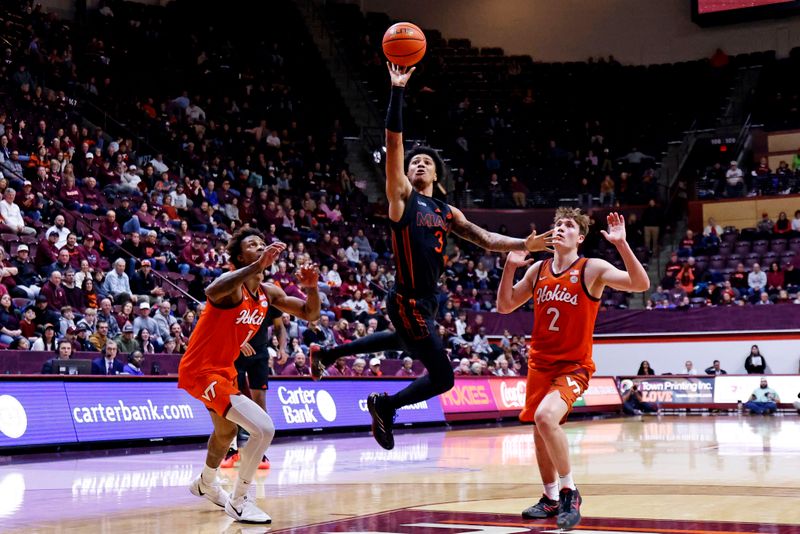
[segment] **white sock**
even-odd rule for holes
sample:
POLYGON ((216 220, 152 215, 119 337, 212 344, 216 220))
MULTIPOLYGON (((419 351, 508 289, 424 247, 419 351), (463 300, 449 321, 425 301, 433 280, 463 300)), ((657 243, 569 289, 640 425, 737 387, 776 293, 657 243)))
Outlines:
POLYGON ((576 487, 573 481, 571 471, 569 473, 563 476, 559 476, 559 480, 561 489, 567 488, 575 491, 576 487))
POLYGON ((559 489, 559 481, 555 481, 551 483, 544 483, 543 485, 544 489, 544 493, 549 499, 554 500, 558 500, 559 494, 558 495, 559 489))
POLYGON ((238 478, 234 485, 234 489, 231 497, 233 500, 237 500, 243 498, 247 493, 250 487, 251 482, 238 478))
POLYGON ((213 484, 215 482, 217 474, 217 469, 205 465, 201 474, 201 480, 204 484, 209 485, 213 484))

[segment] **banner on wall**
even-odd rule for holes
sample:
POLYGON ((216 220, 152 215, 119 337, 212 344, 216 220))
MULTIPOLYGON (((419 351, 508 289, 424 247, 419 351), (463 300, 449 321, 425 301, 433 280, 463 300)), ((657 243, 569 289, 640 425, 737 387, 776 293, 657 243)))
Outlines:
MULTIPOLYGON (((456 413, 499 412, 517 413, 522 410, 525 404, 526 392, 526 377, 473 379, 469 378, 459 379, 457 376, 454 388, 449 392, 441 395, 442 405, 446 414, 456 413)), ((615 380, 611 377, 595 377, 590 380, 589 386, 582 396, 576 400, 575 407, 618 406, 622 404, 615 380)))
POLYGON ((749 375, 733 376, 721 375, 716 378, 714 397, 714 402, 722 404, 734 404, 738 401, 747 402, 755 389, 760 387, 761 378, 766 378, 768 387, 774 390, 778 393, 781 403, 791 403, 797 400, 800 392, 800 376, 780 375, 749 375))
MULTIPOLYGON (((144 379, 133 381, 100 380, 96 381, 0 381, 0 448, 12 447, 137 439, 206 436, 213 430, 206 406, 177 387, 175 381, 150 381, 144 379)), ((379 388, 374 380, 334 380, 315 383, 300 379, 276 381, 268 392, 267 403, 277 430, 362 426, 367 427, 372 423, 366 404, 367 395, 376 390, 396 393, 410 382, 403 380, 381 381, 379 388)), ((445 422, 440 398, 434 398, 399 409, 396 424, 445 422)))
POLYGON ((573 406, 576 407, 586 406, 590 407, 597 406, 620 406, 622 403, 620 395, 617 389, 615 379, 611 377, 593 377, 590 381, 587 389, 582 396, 577 399, 573 406))
MULTIPOLYGON (((376 380, 334 380, 318 382, 310 382, 305 380, 291 381, 282 380, 273 382, 267 393, 267 406, 278 430, 357 426, 370 426, 371 421, 366 402, 368 395, 377 389, 393 394, 407 386, 409 381, 401 380, 381 381, 380 388, 376 388, 376 380)), ((395 424, 441 422, 445 421, 442 405, 438 396, 425 401, 401 408, 398 412, 395 424)))
POLYGON ((454 387, 449 391, 440 395, 441 403, 445 413, 458 413, 487 412, 496 411, 497 409, 489 379, 456 379, 454 387))
POLYGON ((660 376, 652 377, 636 376, 634 377, 625 377, 620 380, 619 391, 621 395, 625 393, 635 385, 641 393, 643 402, 658 403, 663 405, 676 404, 710 404, 714 402, 714 377, 674 376, 660 376))

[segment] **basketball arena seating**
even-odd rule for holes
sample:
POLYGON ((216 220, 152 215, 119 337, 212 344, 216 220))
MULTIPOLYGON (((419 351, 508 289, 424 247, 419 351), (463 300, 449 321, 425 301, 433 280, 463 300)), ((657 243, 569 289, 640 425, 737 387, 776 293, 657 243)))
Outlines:
MULTIPOLYGON (((745 228, 740 231, 730 227, 725 229, 718 248, 709 250, 699 250, 697 256, 692 256, 695 261, 695 287, 702 287, 712 281, 719 284, 730 279, 730 275, 736 270, 739 263, 743 264, 748 274, 752 269, 753 264, 758 263, 766 273, 772 263, 777 263, 782 270, 791 263, 797 268, 800 264, 800 238, 793 233, 791 237, 777 234, 765 235, 754 228, 745 228)), ((691 307, 703 307, 709 305, 708 299, 689 294, 691 307)), ((795 288, 788 293, 790 303, 800 296, 795 288)), ((778 300, 778 292, 770 291, 771 302, 788 302, 778 300)), ((752 305, 754 300, 745 297, 738 299, 745 305, 752 305)), ((678 259, 682 264, 688 261, 688 257, 678 259)), ((671 304, 676 305, 680 303, 672 300, 671 304)))
MULTIPOLYGON (((617 183, 617 198, 624 204, 643 204, 656 193, 642 175, 652 168, 669 141, 681 138, 684 129, 712 127, 738 67, 769 61, 775 53, 755 53, 732 57, 726 66, 713 68, 707 60, 647 66, 622 66, 612 58, 570 63, 539 63, 535 57, 506 55, 501 48, 476 48, 465 38, 444 38, 436 29, 425 29, 428 45, 427 57, 418 67, 409 86, 408 138, 425 139, 432 145, 443 149, 454 168, 462 168, 471 193, 468 199, 489 207, 508 203, 509 177, 516 174, 528 189, 528 204, 547 207, 582 194, 598 195, 600 182, 607 171, 617 183), (488 185, 492 172, 499 174, 503 194, 494 196, 488 185), (649 156, 633 165, 623 159, 634 148, 649 156), (631 180, 623 192, 617 176, 620 171, 632 172, 631 180), (587 155, 600 159, 597 163, 586 162, 587 155), (585 186, 580 183, 585 176, 590 182, 585 186)), ((381 109, 386 109, 386 63, 379 50, 383 32, 392 22, 385 13, 361 13, 357 4, 326 2, 326 14, 336 34, 381 109)))

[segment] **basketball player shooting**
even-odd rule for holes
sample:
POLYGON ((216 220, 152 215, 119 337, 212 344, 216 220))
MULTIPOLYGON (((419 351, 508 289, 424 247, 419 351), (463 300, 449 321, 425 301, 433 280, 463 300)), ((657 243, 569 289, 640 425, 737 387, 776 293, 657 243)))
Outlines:
POLYGON ((488 250, 531 252, 546 250, 551 243, 552 230, 537 236, 535 231, 525 239, 513 238, 487 231, 468 221, 460 210, 432 197, 434 184, 445 172, 444 164, 436 151, 428 147, 416 147, 404 154, 402 134, 402 110, 404 89, 414 69, 388 64, 392 87, 386 122, 387 159, 386 166, 386 190, 396 272, 396 283, 387 296, 387 310, 395 330, 376 333, 334 349, 323 349, 316 345, 310 347, 311 372, 313 378, 319 379, 327 367, 341 356, 390 350, 404 350, 423 362, 428 372, 394 395, 372 393, 366 401, 372 418, 373 437, 386 450, 394 448, 393 423, 398 408, 423 401, 450 390, 454 384, 454 372, 435 324, 438 305, 437 284, 444 266, 448 235, 451 231, 456 235, 488 250))
POLYGON ((572 478, 567 438, 560 425, 564 423, 576 399, 583 394, 595 369, 592 357, 592 336, 602 293, 606 286, 622 291, 639 292, 649 289, 649 277, 627 242, 623 216, 614 212, 607 216, 608 229, 601 232, 604 238, 616 247, 623 260, 626 272, 601 259, 579 257, 578 248, 587 235, 589 218, 577 208, 560 207, 555 213, 553 241, 553 258, 535 262, 526 258, 526 253, 514 251, 508 254, 497 295, 497 312, 510 313, 534 297, 534 323, 528 361, 526 404, 520 415, 522 421, 533 422, 537 464, 544 487, 544 494, 538 503, 522 511, 522 517, 529 519, 541 519, 556 516, 558 528, 571 529, 579 523, 581 498, 572 478), (521 267, 529 267, 523 278, 514 285, 515 272, 521 267))
POLYGON ((316 320, 320 313, 320 302, 317 287, 319 273, 316 266, 311 264, 301 267, 297 284, 306 289, 307 301, 288 296, 277 286, 262 283, 264 269, 270 266, 286 248, 284 243, 274 243, 267 246, 261 233, 251 228, 242 228, 234 234, 227 247, 234 269, 214 280, 205 290, 207 303, 179 365, 178 386, 205 404, 211 417, 214 429, 209 439, 205 466, 200 476, 190 484, 190 493, 205 498, 225 509, 226 513, 237 521, 252 523, 271 523, 271 517, 248 498, 248 490, 265 452, 274 437, 275 428, 272 420, 262 407, 241 393, 237 387, 237 371, 233 362, 241 352, 250 358, 256 353, 249 342, 269 315, 271 306, 309 321, 316 320), (237 424, 249 432, 249 440, 242 449, 238 477, 230 495, 215 483, 219 466, 237 430, 237 424))

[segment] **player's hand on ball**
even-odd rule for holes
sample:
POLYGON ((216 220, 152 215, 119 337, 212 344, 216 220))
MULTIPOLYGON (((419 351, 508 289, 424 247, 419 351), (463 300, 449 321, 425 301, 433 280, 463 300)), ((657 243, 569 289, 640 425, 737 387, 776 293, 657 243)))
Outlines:
POLYGON ((538 235, 535 230, 526 238, 525 245, 528 252, 537 252, 541 251, 554 252, 553 245, 555 241, 554 238, 554 230, 552 229, 538 235))
POLYGON ((286 248, 286 244, 281 242, 276 242, 267 246, 258 261, 261 270, 265 269, 274 263, 275 261, 286 248))
POLYGON ((532 258, 526 259, 529 253, 525 251, 510 251, 507 256, 506 260, 506 264, 510 267, 515 268, 526 267, 530 265, 536 261, 532 258))
POLYGON ((299 268, 297 276, 298 286, 306 288, 316 288, 318 283, 319 275, 319 270, 317 265, 312 263, 308 263, 299 268))
POLYGON ((253 347, 248 343, 244 343, 241 347, 241 351, 244 356, 246 357, 250 357, 254 355, 255 351, 253 347))
POLYGON ((623 244, 626 240, 626 231, 624 221, 624 217, 616 212, 608 213, 607 219, 608 227, 608 231, 601 230, 601 233, 606 240, 615 245, 623 244))
POLYGON ((405 87, 411 75, 417 67, 403 67, 387 62, 387 66, 389 71, 392 86, 405 87))

